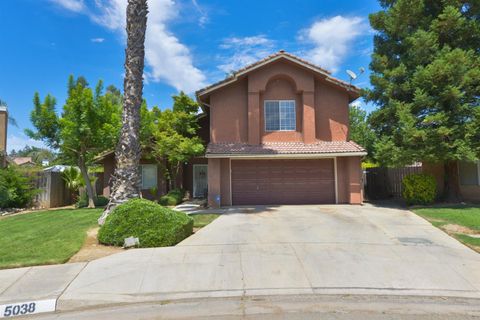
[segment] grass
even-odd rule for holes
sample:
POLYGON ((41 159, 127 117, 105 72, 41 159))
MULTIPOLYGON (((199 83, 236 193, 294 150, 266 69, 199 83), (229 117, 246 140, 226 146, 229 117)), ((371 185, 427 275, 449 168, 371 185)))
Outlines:
MULTIPOLYGON (((480 234, 480 206, 466 205, 460 205, 456 206, 432 207, 412 209, 415 213, 423 217, 429 221, 435 226, 446 231, 442 227, 448 224, 453 224, 462 226, 470 229, 480 234)), ((480 252, 480 238, 476 238, 460 233, 453 233, 452 236, 453 236, 463 243, 470 246, 475 250, 480 252)))
POLYGON ((17 215, 0 219, 0 269, 17 267, 63 263, 69 260, 82 246, 86 237, 86 231, 97 224, 97 220, 103 209, 66 209, 64 210, 40 211, 39 212, 17 215))
POLYGON ((219 214, 192 214, 191 216, 194 220, 194 228, 200 228, 204 227, 210 223, 218 217, 219 217, 219 214))

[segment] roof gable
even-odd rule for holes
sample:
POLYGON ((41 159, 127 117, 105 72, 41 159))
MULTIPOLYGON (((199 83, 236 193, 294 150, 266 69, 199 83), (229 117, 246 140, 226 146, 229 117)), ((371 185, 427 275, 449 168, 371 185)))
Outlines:
POLYGON ((284 59, 311 71, 316 74, 321 76, 326 81, 348 93, 352 101, 356 99, 360 96, 360 89, 357 87, 332 76, 330 72, 305 60, 282 50, 278 52, 258 61, 244 67, 232 73, 232 75, 220 81, 197 91, 196 95, 199 100, 202 101, 202 97, 206 96, 215 91, 221 88, 237 81, 241 77, 253 71, 280 60, 284 59))

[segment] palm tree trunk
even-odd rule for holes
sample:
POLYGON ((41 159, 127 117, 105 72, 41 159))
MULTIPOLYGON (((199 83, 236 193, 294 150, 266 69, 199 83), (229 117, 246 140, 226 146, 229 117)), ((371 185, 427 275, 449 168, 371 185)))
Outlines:
POLYGON ((139 168, 139 162, 141 155, 141 151, 139 135, 140 113, 140 107, 142 102, 143 80, 144 61, 145 51, 144 47, 148 9, 147 4, 147 0, 128 0, 126 29, 127 33, 127 41, 125 67, 124 92, 124 97, 122 119, 122 127, 115 154, 116 160, 116 167, 112 179, 112 191, 110 195, 110 201, 102 215, 98 220, 99 224, 103 224, 109 213, 118 205, 132 198, 137 198, 141 195, 139 188, 140 181, 139 168))

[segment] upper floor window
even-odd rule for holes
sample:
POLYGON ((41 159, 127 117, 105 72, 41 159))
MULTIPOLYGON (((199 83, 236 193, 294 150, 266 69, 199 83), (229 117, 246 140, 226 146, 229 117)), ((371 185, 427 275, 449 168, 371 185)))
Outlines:
POLYGON ((265 131, 296 131, 296 109, 294 100, 267 100, 264 104, 265 131))

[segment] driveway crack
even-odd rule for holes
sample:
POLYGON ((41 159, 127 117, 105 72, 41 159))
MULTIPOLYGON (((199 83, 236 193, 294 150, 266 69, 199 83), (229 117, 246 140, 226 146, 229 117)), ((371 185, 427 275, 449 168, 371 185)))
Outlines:
POLYGON ((240 262, 240 268, 242 284, 242 292, 241 301, 240 305, 242 313, 242 318, 245 318, 246 314, 246 309, 245 305, 246 299, 246 292, 245 275, 243 265, 242 252, 241 254, 240 246, 237 245, 237 249, 239 254, 240 262))
POLYGON ((297 252, 294 246, 290 243, 289 245, 292 249, 294 253, 296 258, 300 265, 303 271, 304 276, 308 282, 309 285, 313 293, 313 287, 312 283, 307 274, 306 271, 305 267, 303 263, 299 257, 297 252))

